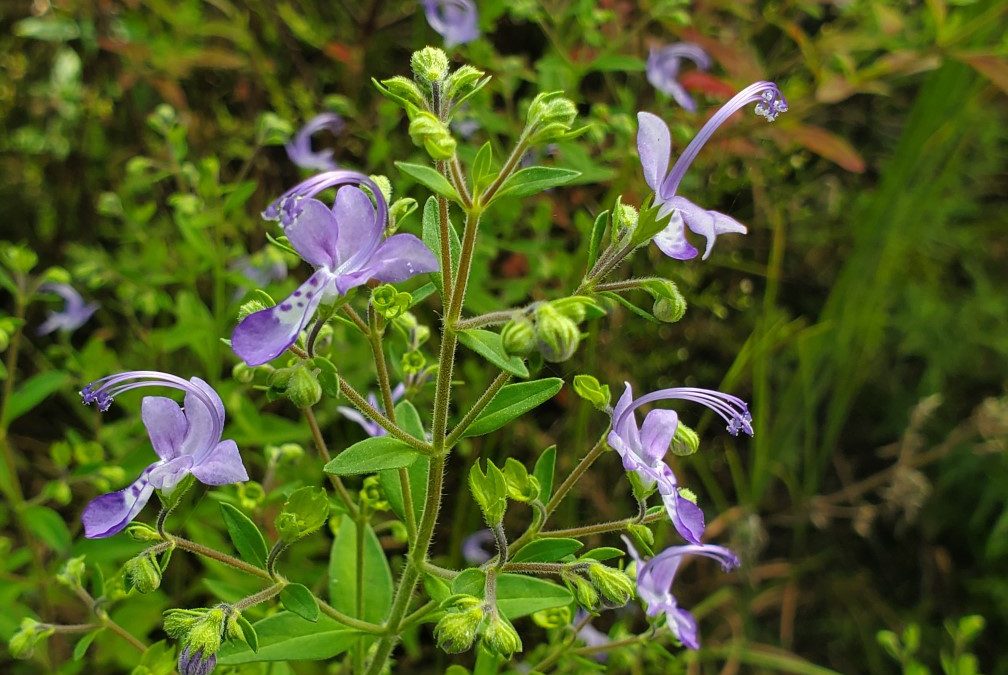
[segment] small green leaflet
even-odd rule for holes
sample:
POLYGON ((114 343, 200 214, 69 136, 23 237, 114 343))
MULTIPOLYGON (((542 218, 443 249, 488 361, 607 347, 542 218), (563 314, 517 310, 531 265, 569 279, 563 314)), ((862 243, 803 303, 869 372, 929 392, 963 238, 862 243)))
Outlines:
POLYGON ((563 380, 559 378, 547 378, 508 385, 502 388, 487 407, 466 430, 463 436, 468 437, 483 435, 492 432, 553 397, 563 387, 563 380))
POLYGON ((395 469, 408 466, 421 455, 403 441, 387 436, 369 438, 354 444, 345 450, 325 465, 324 472, 337 475, 351 475, 377 472, 386 469, 395 469))
POLYGON ((319 617, 319 607, 315 597, 308 588, 300 584, 292 583, 284 587, 279 596, 279 598, 284 608, 313 623, 318 621, 319 617))
POLYGON ((569 182, 580 176, 580 172, 568 169, 550 167, 534 166, 517 171, 508 178, 497 193, 496 197, 526 197, 569 182))
POLYGON ((264 661, 326 660, 345 652, 364 634, 346 627, 325 616, 317 622, 309 622, 293 613, 285 611, 272 615, 253 624, 254 632, 258 638, 258 652, 253 651, 251 647, 236 641, 230 641, 224 644, 218 653, 218 665, 227 666, 264 661))
POLYGON ((265 568, 268 551, 265 541, 260 531, 248 517, 233 505, 221 502, 219 507, 231 540, 242 559, 261 568, 265 568))
POLYGON ((521 548, 511 559, 515 562, 554 562, 558 561, 582 548, 583 544, 578 540, 566 538, 542 538, 534 541, 521 548))
POLYGON ((552 495, 552 489, 555 469, 556 451, 556 445, 552 445, 541 454, 536 463, 533 470, 533 475, 539 483, 540 487, 540 499, 543 503, 547 503, 552 495))
POLYGON ((451 183, 440 173, 431 167, 403 162, 394 162, 398 169, 417 180, 418 182, 427 187, 437 194, 444 196, 455 201, 459 201, 459 197, 451 183))
POLYGON ((519 377, 528 377, 529 373, 523 361, 520 357, 508 355, 503 348, 501 336, 495 332, 479 329, 463 330, 458 333, 458 341, 503 370, 519 377))

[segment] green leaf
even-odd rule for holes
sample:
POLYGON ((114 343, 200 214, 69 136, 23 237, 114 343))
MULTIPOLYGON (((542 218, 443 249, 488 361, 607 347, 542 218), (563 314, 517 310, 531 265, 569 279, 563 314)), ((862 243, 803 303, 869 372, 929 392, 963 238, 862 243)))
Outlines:
POLYGON ((259 642, 258 635, 254 627, 242 614, 238 613, 236 620, 238 625, 242 632, 243 639, 253 652, 258 652, 259 648, 259 642))
MULTIPOLYGON (((421 520, 425 502, 430 459, 420 454, 411 464, 406 467, 409 478, 410 491, 412 496, 414 513, 416 522, 421 520)), ((380 483, 393 512, 401 519, 405 519, 402 490, 398 470, 390 469, 378 472, 380 483)), ((395 406, 396 419, 400 426, 411 435, 419 439, 424 439, 424 429, 418 412, 410 401, 402 401, 395 406)))
POLYGON ((327 463, 324 468, 325 472, 337 475, 351 475, 377 472, 386 469, 394 469, 409 466, 421 455, 403 441, 387 436, 369 438, 352 445, 327 463))
POLYGON ((424 284, 411 292, 411 298, 410 308, 414 307, 428 297, 437 290, 437 286, 434 282, 429 282, 424 284))
MULTIPOLYGON (((572 602, 572 596, 566 588, 545 580, 516 574, 502 574, 497 576, 497 607, 509 619, 514 619, 546 609, 564 606, 572 602)), ((471 569, 459 575, 452 584, 452 592, 458 594, 468 594, 483 598, 485 575, 479 570, 471 569)))
POLYGON ((468 437, 483 435, 495 430, 553 397, 563 387, 563 380, 559 378, 546 378, 538 380, 507 385, 502 388, 487 407, 466 430, 463 436, 468 437))
POLYGON ((486 358, 489 362, 507 372, 520 377, 528 377, 529 373, 523 361, 520 357, 508 355, 503 348, 501 336, 495 332, 479 329, 463 330, 458 333, 458 341, 465 346, 486 358))
POLYGON ((254 523, 236 507, 230 504, 221 502, 219 507, 231 540, 242 559, 261 568, 265 569, 268 553, 268 549, 263 536, 254 523))
POLYGON ((552 489, 554 478, 556 454, 556 445, 552 445, 542 452, 536 463, 533 470, 533 475, 539 483, 540 489, 539 500, 546 504, 552 495, 552 489))
POLYGON ((580 172, 562 168, 535 166, 517 171, 508 178, 501 187, 496 196, 526 197, 569 182, 580 176, 580 172))
POLYGON ((492 164, 492 149, 489 140, 478 151, 472 163, 471 172, 474 193, 478 194, 493 181, 494 175, 492 164))
POLYGON ((316 599, 308 588, 300 584, 293 583, 285 586, 278 596, 284 608, 313 623, 319 620, 319 607, 316 599))
POLYGON ((562 538, 545 538, 536 540, 521 548, 511 559, 515 562, 554 562, 558 561, 582 548, 583 544, 576 539, 562 538))
MULTIPOLYGON (((440 237, 440 217, 438 203, 436 197, 430 197, 425 203, 422 216, 422 239, 424 243, 439 259, 439 264, 443 265, 445 261, 441 260, 440 237)), ((450 269, 456 269, 458 264, 461 250, 461 243, 458 234, 449 218, 449 237, 450 269)), ((432 278, 435 285, 440 289, 442 284, 441 275, 437 272, 432 278)))
POLYGON ((366 524, 363 539, 363 588, 364 606, 362 616, 358 613, 356 604, 357 590, 356 568, 357 556, 356 525, 351 518, 343 518, 332 545, 329 564, 329 592, 331 604, 337 609, 349 615, 376 623, 384 621, 392 606, 393 582, 386 556, 373 530, 366 524))
POLYGON ((598 260, 601 250, 601 243, 605 233, 609 218, 609 211, 605 210, 595 220, 590 235, 589 239, 588 262, 587 266, 589 270, 593 268, 598 260))
POLYGON ((323 616, 317 623, 310 622, 290 612, 280 612, 254 623, 254 629, 258 637, 258 652, 253 651, 249 646, 236 642, 229 642, 223 645, 218 653, 218 666, 229 666, 264 661, 328 660, 350 649, 363 634, 323 616))
POLYGON ((24 509, 23 516, 26 525, 29 530, 52 550, 57 551, 66 551, 71 545, 71 536, 64 520, 56 511, 47 507, 36 505, 32 505, 24 509))
POLYGON ((18 418, 32 410, 50 395, 64 386, 69 378, 66 373, 58 371, 47 371, 28 378, 10 397, 3 419, 1 423, 5 427, 18 418))
POLYGON ((590 559, 598 561, 604 561, 620 557, 625 556, 626 552, 618 548, 612 547, 598 547, 600 548, 595 548, 581 555, 579 559, 590 559))
POLYGON ((459 201, 459 197, 451 183, 440 173, 431 167, 403 162, 395 162, 396 168, 417 180, 418 182, 427 187, 437 194, 444 196, 455 201, 459 201))
POLYGON ((98 634, 104 630, 104 627, 88 633, 79 639, 74 648, 72 657, 74 661, 80 661, 85 655, 92 642, 98 634))

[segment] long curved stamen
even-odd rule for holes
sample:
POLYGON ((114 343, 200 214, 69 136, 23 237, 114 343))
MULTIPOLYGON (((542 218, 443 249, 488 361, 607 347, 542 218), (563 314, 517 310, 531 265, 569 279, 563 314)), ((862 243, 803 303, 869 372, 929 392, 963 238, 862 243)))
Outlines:
POLYGON ((714 114, 701 129, 679 157, 661 186, 661 198, 670 199, 674 196, 685 173, 703 146, 720 126, 736 112, 752 103, 757 103, 755 110, 756 114, 764 117, 769 121, 774 121, 779 114, 788 111, 788 105, 777 85, 773 82, 759 81, 748 86, 733 97, 714 114))
POLYGON ((284 227, 290 225, 297 213, 297 201, 302 198, 312 197, 329 188, 346 185, 363 186, 368 188, 377 203, 379 225, 384 229, 388 218, 388 206, 382 192, 376 183, 367 176, 359 172, 347 170, 334 170, 318 174, 300 183, 287 191, 268 205, 261 215, 266 220, 279 220, 284 227))
POLYGON ((647 564, 651 564, 657 561, 662 561, 668 558, 680 558, 686 555, 699 555, 710 558, 719 562, 723 570, 727 572, 740 566, 740 561, 737 555, 731 550, 721 546, 710 544, 695 545, 694 544, 669 547, 650 560, 647 564))
MULTIPOLYGON (((116 396, 131 390, 148 387, 166 387, 193 394, 207 410, 213 425, 213 434, 214 444, 222 437, 224 421, 218 412, 215 402, 201 388, 189 381, 171 374, 155 371, 129 371, 123 373, 107 376, 94 381, 83 388, 80 393, 85 404, 97 403, 99 410, 103 412, 108 410, 116 396)), ((213 448, 202 449, 203 454, 213 448)), ((198 455, 195 460, 202 459, 198 455)))
POLYGON ((727 430, 731 435, 737 436, 740 431, 752 436, 754 432, 751 425, 752 417, 745 402, 737 397, 712 390, 688 388, 672 388, 655 391, 634 400, 613 423, 613 428, 618 428, 638 408, 651 402, 674 399, 691 401, 708 407, 724 419, 728 423, 727 430))
POLYGON ((671 44, 652 50, 652 56, 663 65, 668 61, 685 58, 691 61, 701 70, 708 70, 712 64, 710 57, 700 46, 694 43, 684 42, 680 42, 671 44))

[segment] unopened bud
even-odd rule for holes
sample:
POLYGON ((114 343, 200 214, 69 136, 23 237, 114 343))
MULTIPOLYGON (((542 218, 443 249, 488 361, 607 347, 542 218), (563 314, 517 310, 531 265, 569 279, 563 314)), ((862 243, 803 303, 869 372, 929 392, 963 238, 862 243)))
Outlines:
POLYGON ((37 645, 54 633, 54 629, 31 618, 23 618, 18 631, 9 639, 8 646, 11 656, 17 659, 27 659, 32 656, 37 645))
POLYGON ((436 160, 447 160, 454 156, 456 149, 456 143, 449 130, 436 116, 429 112, 419 112, 412 117, 409 127, 409 134, 414 143, 418 146, 423 146, 431 157, 436 160))
POLYGON ((687 456, 696 453, 699 448, 699 436, 694 430, 679 421, 670 446, 672 453, 678 456, 687 456))
POLYGON ((404 373, 408 375, 413 375, 422 371, 426 364, 426 360, 422 352, 414 349, 403 354, 401 361, 401 366, 404 373))
POLYGON ((388 511, 390 507, 380 483, 380 478, 376 475, 372 475, 365 478, 359 494, 361 503, 367 506, 370 511, 388 511))
POLYGON ((578 574, 574 573, 561 575, 565 584, 570 589, 578 603, 587 610, 592 611, 598 608, 600 603, 599 593, 594 586, 578 574))
POLYGON ((645 284, 645 288, 653 297, 655 301, 652 310, 653 315, 661 321, 672 323, 680 320, 685 314, 687 307, 687 302, 675 283, 666 279, 652 279, 645 284))
POLYGON ((477 631, 484 617, 484 610, 481 600, 473 596, 467 596, 456 601, 454 609, 447 612, 437 623, 434 630, 434 634, 438 647, 448 653, 460 653, 469 650, 476 637, 477 631))
POLYGON ((282 539, 289 542, 303 537, 319 528, 325 523, 329 513, 329 503, 324 490, 318 487, 308 486, 294 491, 289 496, 275 522, 276 528, 282 539))
POLYGON ((315 405, 322 398, 322 389, 315 372, 306 367, 297 367, 286 384, 285 394, 296 407, 304 409, 315 405))
POLYGON ((379 90, 388 97, 396 101, 405 107, 412 106, 416 108, 422 108, 426 106, 426 101, 424 96, 420 89, 413 81, 401 76, 395 76, 375 83, 379 90))
POLYGON ((255 370, 243 362, 239 362, 232 368, 232 376, 235 381, 244 384, 248 384, 254 381, 255 374, 255 370))
POLYGON ((85 563, 85 556, 79 556, 68 560, 63 566, 56 576, 57 581, 66 586, 72 589, 81 587, 86 568, 85 563))
POLYGON ((144 523, 136 522, 132 522, 126 528, 126 532, 129 537, 137 541, 143 542, 150 541, 159 541, 162 539, 160 534, 152 527, 144 523))
POLYGON ((536 341, 539 352, 547 362, 561 362, 567 360, 576 352, 580 339, 580 332, 576 323, 568 317, 563 315, 549 304, 544 304, 536 309, 536 341))
POLYGON ((611 400, 611 393, 608 385, 602 385, 595 376, 581 374, 574 377, 573 384, 575 392, 582 398, 586 400, 599 410, 608 410, 611 400))
POLYGON ((577 115, 577 107, 571 100, 562 96, 562 92, 548 92, 537 95, 529 107, 527 118, 527 125, 532 131, 529 138, 530 144, 540 144, 561 138, 568 132, 577 115))
POLYGON ((444 95, 451 100, 456 100, 468 98, 470 96, 482 86, 481 82, 485 74, 484 72, 470 65, 467 64, 460 67, 449 75, 444 84, 444 95))
POLYGON ((502 327, 501 336, 504 351, 510 355, 524 356, 533 350, 536 344, 535 328, 531 320, 523 315, 513 319, 502 327))
POLYGON ((495 609, 485 618, 482 634, 482 640, 485 647, 491 652, 509 659, 514 653, 522 651, 523 647, 520 637, 512 624, 495 609))
POLYGON ((614 604, 620 606, 625 605, 634 594, 634 583, 624 572, 598 563, 589 564, 588 573, 591 580, 605 598, 614 604))
POLYGON ((444 51, 438 48, 428 46, 413 53, 410 60, 411 68, 417 81, 422 86, 428 86, 442 80, 448 75, 449 61, 444 51))
POLYGON ((130 559, 124 565, 124 571, 132 587, 142 594, 151 592, 159 587, 161 582, 162 572, 159 564, 151 553, 145 553, 130 559))
POLYGON ((546 629, 553 629, 563 627, 569 625, 572 619, 572 615, 569 606, 552 608, 539 611, 532 614, 533 621, 539 626, 546 629))
POLYGON ((639 217, 637 209, 627 204, 623 204, 621 200, 618 200, 613 211, 613 224, 616 234, 615 239, 621 239, 627 231, 632 231, 636 228, 639 217))

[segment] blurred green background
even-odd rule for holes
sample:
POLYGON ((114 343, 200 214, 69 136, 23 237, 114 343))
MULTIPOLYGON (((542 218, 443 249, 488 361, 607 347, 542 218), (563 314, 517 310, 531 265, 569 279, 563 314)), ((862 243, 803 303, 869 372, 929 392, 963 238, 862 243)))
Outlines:
MULTIPOLYGON (((619 307, 597 322, 574 360, 543 369, 549 374, 592 373, 618 390, 627 379, 639 390, 686 384, 728 390, 752 401, 756 437, 737 441, 694 411, 679 411, 701 431, 702 452, 677 465, 706 508, 713 538, 737 548, 746 564, 733 576, 692 568, 681 582, 681 600, 701 617, 706 649, 688 658, 690 672, 817 672, 808 663, 846 673, 912 672, 916 661, 937 672, 971 673, 958 656, 974 651, 984 672, 1008 673, 1008 507, 1008 229, 1008 3, 988 0, 867 1, 479 0, 482 39, 448 52, 495 77, 470 108, 480 128, 460 152, 465 164, 488 139, 503 157, 520 128, 523 107, 537 91, 559 89, 577 102, 592 131, 541 161, 583 172, 576 184, 492 212, 484 223, 467 312, 476 313, 563 295, 581 278, 591 222, 617 198, 636 205, 647 195, 635 149, 636 111, 649 110, 669 121, 676 153, 729 94, 760 78, 778 82, 792 109, 771 126, 749 114, 720 130, 688 174, 682 193, 749 225, 747 237, 721 237, 710 261, 676 262, 652 247, 639 251, 625 272, 672 277, 691 303, 681 323, 655 325, 619 307), (700 106, 693 115, 654 90, 643 75, 648 48, 680 40, 696 41, 713 56, 713 70, 684 79, 700 106), (971 642, 955 624, 968 614, 984 616, 986 626, 971 642)), ((19 303, 6 271, 0 311, 9 338, 26 319, 19 355, 6 348, 4 441, 18 478, 5 466, 0 567, 0 637, 8 638, 24 615, 75 624, 87 613, 70 592, 45 581, 73 554, 110 575, 140 545, 123 537, 89 543, 80 535, 79 512, 94 494, 118 487, 149 461, 147 441, 135 414, 98 415, 80 404, 75 392, 86 381, 121 369, 148 368, 204 377, 222 392, 234 437, 265 494, 231 486, 219 492, 268 524, 278 485, 318 478, 311 456, 287 466, 270 461, 266 446, 311 438, 294 410, 230 380, 235 358, 219 338, 228 336, 249 281, 236 261, 276 258, 257 213, 300 176, 281 146, 291 132, 319 111, 336 111, 347 123, 338 136, 319 136, 339 164, 389 176, 398 194, 427 197, 392 161, 422 161, 395 106, 378 95, 369 79, 407 73, 410 51, 440 41, 414 1, 40 0, 0 5, 0 237, 37 252, 35 274, 57 265, 100 311, 75 334, 36 337, 34 329, 58 303, 48 295, 19 303)), ((532 460, 543 447, 557 441, 560 471, 571 468, 606 422, 567 389, 534 416, 480 443, 480 454, 532 460)), ((197 606, 238 592, 226 572, 178 559, 157 594, 122 603, 114 615, 134 632, 161 639, 160 610, 172 606, 197 606)), ((31 662, 4 662, 3 672, 129 672, 132 656, 103 634, 80 661, 72 660, 73 640, 56 639, 31 662)), ((633 503, 625 480, 613 488, 611 457, 594 469, 560 515, 569 524, 624 516, 633 503)), ((443 521, 435 552, 458 564, 458 542, 481 523, 459 477, 467 461, 460 457, 448 484, 452 517, 443 521)), ((372 384, 366 345, 337 327, 341 373, 364 389, 372 384)), ((212 500, 203 500, 184 525, 192 538, 227 546, 212 500)), ((459 368, 461 400, 473 400, 485 388, 485 365, 474 357, 459 368)), ((422 639, 411 643, 400 664, 411 672, 439 672, 442 666, 422 639)), ((321 414, 336 448, 361 436, 329 408, 321 414)), ((612 661, 614 672, 662 672, 663 666, 625 654, 612 661)), ((306 268, 286 259, 292 277, 269 286, 274 295, 291 290, 306 268)), ((300 554, 322 571, 328 541, 300 554)), ((418 315, 436 328, 433 298, 418 315)), ((315 664, 294 664, 288 672, 324 672, 315 664)))

